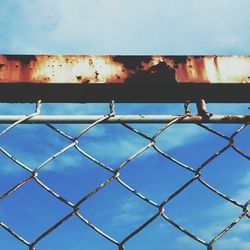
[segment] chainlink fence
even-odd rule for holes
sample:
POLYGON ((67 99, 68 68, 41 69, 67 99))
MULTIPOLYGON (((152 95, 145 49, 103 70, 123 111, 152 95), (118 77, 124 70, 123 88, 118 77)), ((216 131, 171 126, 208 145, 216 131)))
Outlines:
POLYGON ((235 142, 235 138, 247 128, 249 121, 247 117, 240 116, 224 117, 212 116, 211 119, 214 123, 239 123, 239 128, 229 136, 225 135, 206 125, 206 121, 202 118, 198 116, 191 116, 188 105, 186 105, 182 115, 165 117, 164 119, 159 116, 150 117, 142 116, 133 117, 125 116, 117 116, 115 112, 114 102, 110 102, 110 111, 107 115, 99 116, 86 117, 85 123, 93 122, 75 136, 70 135, 62 129, 59 129, 55 123, 80 123, 84 121, 84 117, 78 118, 74 120, 73 116, 66 121, 60 117, 42 117, 40 114, 41 102, 37 102, 35 113, 25 116, 8 116, 0 118, 2 123, 13 123, 2 131, 0 139, 7 136, 21 124, 26 123, 41 123, 54 132, 68 140, 68 144, 60 150, 52 155, 40 165, 34 169, 23 163, 21 159, 17 159, 13 154, 0 145, 0 152, 14 162, 17 168, 21 168, 29 174, 28 178, 22 180, 16 184, 6 192, 0 195, 1 202, 11 196, 15 196, 17 190, 21 189, 28 183, 34 181, 51 196, 70 208, 70 212, 36 238, 31 241, 28 240, 11 226, 0 218, 0 226, 18 241, 27 246, 27 249, 31 250, 38 249, 38 243, 51 234, 67 221, 74 217, 78 219, 85 224, 98 235, 116 245, 118 250, 128 249, 125 244, 147 227, 153 222, 161 217, 164 221, 180 231, 201 246, 200 249, 216 250, 216 243, 237 224, 240 223, 243 218, 250 219, 250 215, 249 210, 250 200, 247 200, 243 203, 233 199, 205 181, 202 176, 203 170, 213 162, 216 158, 221 156, 230 149, 232 149, 245 159, 249 160, 250 156, 246 153, 239 149, 235 142), (197 182, 201 184, 214 195, 222 198, 227 202, 232 204, 240 209, 237 217, 231 219, 231 223, 220 232, 208 241, 206 241, 199 236, 184 228, 180 222, 170 218, 167 211, 168 203, 177 197, 188 187, 197 182), (116 182, 133 196, 137 197, 155 209, 155 214, 124 238, 120 242, 88 220, 84 214, 84 206, 85 202, 113 182, 116 182), (177 166, 192 174, 192 177, 174 192, 159 203, 148 198, 142 193, 134 188, 124 181, 121 172, 126 166, 136 158, 145 153, 148 149, 152 149, 163 157, 177 166), (40 174, 47 165, 70 149, 74 149, 81 157, 84 157, 109 173, 110 177, 86 195, 74 203, 68 200, 49 186, 44 183, 40 178, 40 174), (192 126, 198 126, 210 133, 225 140, 226 144, 218 151, 207 159, 197 168, 181 162, 167 153, 157 145, 157 140, 162 134, 167 132, 169 128, 180 123, 192 123, 192 126), (105 123, 114 123, 131 131, 149 142, 143 147, 128 158, 121 164, 115 168, 109 166, 87 153, 78 143, 80 139, 97 125, 105 123), (169 122, 164 124, 152 137, 134 127, 129 123, 161 123, 165 120, 169 122))

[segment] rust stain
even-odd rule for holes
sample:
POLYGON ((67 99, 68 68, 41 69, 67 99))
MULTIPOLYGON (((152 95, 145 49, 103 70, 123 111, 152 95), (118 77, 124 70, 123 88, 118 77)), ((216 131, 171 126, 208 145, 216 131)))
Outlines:
POLYGON ((144 81, 155 83, 160 82, 161 84, 176 83, 250 83, 250 56, 89 56, 79 55, 80 56, 69 55, 0 55, 0 83, 16 83, 20 82, 31 83, 77 83, 81 84, 124 83, 143 84, 144 81))

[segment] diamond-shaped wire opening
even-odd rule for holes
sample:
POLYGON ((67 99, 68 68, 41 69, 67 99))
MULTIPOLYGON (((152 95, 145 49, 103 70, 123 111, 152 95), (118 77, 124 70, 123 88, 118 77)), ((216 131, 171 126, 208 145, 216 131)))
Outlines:
POLYGON ((229 149, 209 163, 204 169, 201 170, 202 174, 201 178, 207 182, 211 185, 218 188, 222 192, 232 197, 236 194, 240 187, 240 182, 249 172, 249 161, 240 155, 231 148, 229 149))
POLYGON ((103 134, 99 135, 92 129, 82 136, 79 140, 79 147, 88 152, 93 157, 114 168, 115 168, 124 161, 136 152, 148 144, 148 140, 145 139, 137 135, 124 127, 120 125, 104 125, 100 124, 95 127, 95 129, 104 129, 103 134))
POLYGON ((71 249, 78 250, 86 249, 91 250, 95 250, 99 249, 104 250, 117 250, 117 246, 113 243, 106 239, 90 228, 77 217, 73 216, 67 220, 61 225, 53 231, 40 241, 38 242, 37 247, 39 249, 48 249, 55 250, 53 249, 67 250, 71 249))
POLYGON ((70 143, 67 139, 55 133, 45 125, 24 125, 20 124, 1 137, 1 147, 12 155, 17 159, 21 161, 33 169, 37 167, 44 161, 51 156, 51 152, 57 152, 70 143))
POLYGON ((104 232, 105 233, 118 240, 121 240, 142 224, 154 215, 158 210, 153 206, 133 195, 125 189, 115 181, 113 181, 93 196, 84 202, 80 206, 80 211, 81 215, 104 232))
POLYGON ((184 163, 196 169, 207 159, 213 155, 220 150, 228 145, 228 141, 213 134, 198 126, 191 125, 187 124, 183 125, 177 124, 172 126, 166 131, 157 138, 157 147, 171 156, 184 163))
POLYGON ((128 185, 133 188, 138 192, 150 199, 158 203, 167 196, 172 194, 181 184, 187 181, 192 178, 194 174, 173 162, 161 155, 155 150, 151 147, 145 152, 140 155, 128 163, 120 172, 119 178, 128 185))
POLYGON ((218 234, 224 229, 238 216, 242 213, 242 209, 227 201, 212 192, 202 185, 196 180, 195 182, 190 185, 181 192, 165 205, 165 213, 169 218, 194 235, 208 242, 218 234), (218 230, 212 235, 208 234, 209 230, 213 230, 214 225, 216 225, 218 230))
POLYGON ((6 198, 2 201, 1 209, 2 209, 1 219, 12 229, 27 240, 32 241, 42 233, 52 226, 58 220, 66 214, 70 212, 71 208, 63 203, 59 201, 50 195, 43 189, 34 181, 32 180, 20 188, 11 195, 6 198))
POLYGON ((38 179, 51 189, 66 199, 74 203, 89 193, 101 183, 113 176, 113 173, 103 168, 85 157, 76 150, 76 148, 72 148, 67 151, 58 157, 53 160, 49 163, 44 168, 39 171, 38 179))
MULTIPOLYGON (((147 250, 158 249, 156 250, 165 249, 173 249, 173 242, 177 242, 178 238, 183 236, 184 234, 182 233, 178 230, 174 228, 168 223, 160 216, 141 231, 129 240, 127 241, 125 245, 125 249, 129 249, 133 250, 140 249, 147 250)), ((202 249, 202 247, 198 242, 199 249, 202 249)))
POLYGON ((200 126, 209 131, 210 130, 213 134, 217 134, 218 136, 223 138, 227 140, 227 141, 231 143, 231 147, 242 156, 247 159, 249 160, 250 156, 247 150, 248 148, 248 143, 246 139, 244 138, 248 138, 249 134, 249 129, 247 124, 240 125, 236 125, 224 126, 224 130, 220 128, 219 130, 220 124, 215 124, 208 126, 202 124, 198 126, 200 126), (241 145, 239 148, 239 144, 243 145, 241 150, 241 145))
POLYGON ((1 164, 0 171, 0 197, 13 188, 19 183, 23 181, 31 176, 30 172, 24 169, 2 153, 1 151, 0 153, 1 164))
POLYGON ((234 139, 235 141, 234 145, 241 151, 249 157, 250 157, 250 140, 249 142, 250 134, 250 126, 247 126, 246 128, 241 131, 238 135, 236 135, 234 139))
POLYGON ((243 218, 242 221, 241 221, 237 224, 221 239, 215 243, 215 249, 248 249, 249 243, 250 224, 250 220, 246 218, 243 218))

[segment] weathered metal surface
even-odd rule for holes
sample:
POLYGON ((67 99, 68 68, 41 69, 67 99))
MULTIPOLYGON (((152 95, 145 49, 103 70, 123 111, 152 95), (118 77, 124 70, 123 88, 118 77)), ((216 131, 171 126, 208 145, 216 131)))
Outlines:
MULTIPOLYGON (((41 115, 31 118, 27 120, 27 116, 13 115, 2 115, 0 118, 0 124, 12 124, 20 120, 24 120, 21 124, 89 124, 93 123, 98 120, 104 118, 104 116, 98 115, 50 115, 41 115)), ((170 122, 178 117, 178 115, 117 115, 115 116, 103 121, 102 123, 109 124, 118 124, 122 123, 131 124, 165 124, 170 122)), ((243 124, 250 123, 250 116, 238 115, 213 115, 207 119, 205 119, 198 115, 191 115, 177 122, 181 124, 205 123, 231 124, 243 124)))
POLYGON ((185 83, 189 82, 202 83, 250 83, 250 56, 90 56, 36 55, 0 55, 0 83, 24 82, 29 83, 78 83, 82 84, 91 83, 131 83, 157 82, 163 82, 167 84, 171 82, 185 83))
POLYGON ((117 102, 184 102, 189 98, 192 102, 203 98, 207 102, 217 102, 221 103, 232 102, 250 102, 250 66, 250 56, 95 56, 31 55, 0 55, 0 102, 36 102, 40 99, 44 102, 109 102, 113 99, 117 102))

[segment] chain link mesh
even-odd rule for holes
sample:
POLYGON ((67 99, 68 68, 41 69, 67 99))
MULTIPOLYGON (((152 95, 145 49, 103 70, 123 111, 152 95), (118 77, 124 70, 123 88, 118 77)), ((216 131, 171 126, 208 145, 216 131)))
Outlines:
MULTIPOLYGON (((77 136, 73 137, 64 131, 51 124, 45 124, 47 127, 68 140, 68 144, 59 151, 52 155, 37 168, 33 169, 14 157, 10 152, 0 146, 0 151, 15 163, 19 167, 23 168, 29 175, 29 177, 19 182, 5 193, 0 196, 1 201, 5 199, 9 196, 15 195, 16 191, 24 186, 29 182, 33 180, 43 189, 56 199, 68 206, 72 210, 67 215, 38 237, 31 242, 26 239, 7 225, 4 221, 0 221, 0 226, 18 241, 22 242, 30 250, 35 250, 38 243, 67 221, 74 217, 84 223, 91 229, 118 247, 116 248, 120 250, 125 249, 127 242, 160 217, 183 233, 209 250, 214 249, 214 245, 218 241, 229 231, 245 217, 250 219, 250 215, 249 210, 250 200, 241 203, 231 198, 208 183, 202 177, 202 172, 210 163, 230 149, 232 149, 245 159, 249 160, 250 156, 239 149, 235 143, 235 139, 241 132, 247 128, 248 124, 243 124, 229 136, 227 136, 201 123, 193 124, 223 139, 228 143, 222 148, 203 162, 198 168, 194 168, 181 162, 163 151, 157 144, 158 137, 172 126, 190 116, 189 105, 185 104, 185 112, 160 128, 153 136, 149 136, 130 125, 122 122, 119 124, 148 141, 148 144, 136 152, 116 168, 112 168, 85 152, 79 145, 78 140, 97 125, 102 123, 115 116, 114 102, 110 102, 110 112, 106 115, 96 121, 80 132, 77 136), (220 197, 229 203, 242 209, 242 211, 237 218, 232 218, 232 222, 208 242, 184 228, 176 221, 170 218, 165 209, 169 202, 181 194, 184 190, 195 182, 200 183, 215 195, 220 197), (136 229, 120 241, 115 239, 90 222, 82 213, 80 206, 84 204, 90 197, 94 196, 101 190, 113 182, 117 182, 133 195, 139 197, 141 200, 150 205, 155 209, 155 214, 136 229), (140 155, 146 152, 150 148, 179 167, 184 169, 194 175, 177 190, 163 200, 159 203, 149 199, 141 193, 137 191, 123 180, 120 174, 121 170, 130 162, 140 155), (62 196, 43 182, 39 177, 40 172, 53 160, 72 148, 82 156, 91 161, 99 167, 110 173, 111 177, 109 178, 75 203, 73 203, 62 196)), ((19 125, 32 118, 40 116, 41 102, 38 101, 35 112, 12 124, 0 133, 0 137, 5 136, 13 130, 19 125)))

